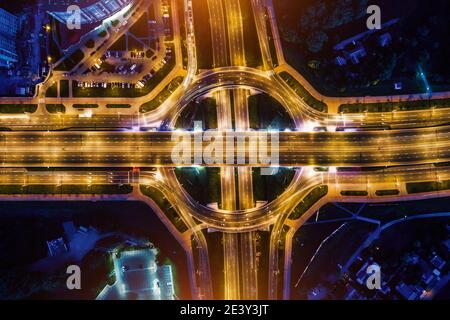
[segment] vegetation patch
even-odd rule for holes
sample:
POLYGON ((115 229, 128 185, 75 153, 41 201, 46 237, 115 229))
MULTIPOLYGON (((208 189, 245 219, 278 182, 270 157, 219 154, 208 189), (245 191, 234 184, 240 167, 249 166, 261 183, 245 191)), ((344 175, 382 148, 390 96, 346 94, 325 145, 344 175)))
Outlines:
POLYGON ((428 91, 420 74, 420 66, 428 80, 431 91, 438 92, 448 91, 450 81, 450 68, 447 63, 449 49, 448 32, 450 24, 447 14, 450 9, 450 1, 410 1, 406 7, 399 1, 379 0, 374 3, 367 0, 334 1, 328 0, 305 0, 301 1, 277 0, 274 4, 286 61, 305 77, 320 91, 326 96, 383 96, 401 94, 423 93, 428 91), (366 28, 367 9, 370 4, 378 4, 382 9, 382 30, 370 32, 366 28), (401 83, 401 89, 394 85, 401 83))
POLYGON ((79 109, 92 108, 97 108, 100 106, 97 104, 73 104, 73 108, 79 109))
POLYGON ((65 104, 46 104, 46 110, 50 113, 52 114, 65 113, 66 109, 64 105, 65 104))
POLYGON ((217 203, 220 207, 221 203, 221 193, 220 170, 219 168, 211 168, 199 167, 197 168, 180 168, 175 171, 177 177, 181 184, 195 200, 205 206, 212 203, 217 203))
POLYGON ((88 39, 90 40, 86 41, 85 46, 90 49, 94 48, 95 44, 95 41, 92 39, 88 39))
POLYGON ((131 108, 131 105, 129 104, 107 104, 106 107, 109 108, 131 108))
POLYGON ((118 40, 116 40, 110 48, 111 51, 125 51, 127 50, 127 46, 126 35, 122 35, 118 40))
POLYGON ((190 129, 194 129, 194 122, 198 121, 202 122, 204 130, 213 129, 217 129, 217 111, 216 100, 212 98, 205 98, 203 99, 194 101, 188 104, 188 105, 181 113, 177 120, 176 127, 179 128, 190 129))
POLYGON ((272 97, 264 93, 250 96, 248 99, 249 118, 250 128, 255 129, 277 129, 284 128, 293 129, 295 128, 295 124, 290 116, 281 103, 272 97))
POLYGON ((195 17, 194 22, 194 26, 197 58, 198 62, 198 69, 211 69, 213 65, 212 41, 210 19, 207 0, 195 0, 197 1, 192 1, 193 11, 195 17))
POLYGON ((266 15, 265 20, 266 24, 266 28, 268 35, 269 46, 272 62, 274 66, 278 66, 279 62, 278 61, 277 52, 275 44, 275 42, 273 34, 269 17, 269 14, 267 8, 266 9, 266 15))
POLYGON ((115 194, 128 194, 133 191, 133 187, 130 185, 61 185, 29 185, 25 186, 21 185, 0 185, 0 194, 8 195, 21 194, 27 195, 40 194, 54 194, 52 195, 61 194, 106 194, 110 195, 115 194))
POLYGON ((283 168, 279 168, 277 173, 272 175, 261 175, 261 168, 252 168, 252 174, 253 188, 255 201, 268 201, 270 202, 274 200, 283 193, 290 184, 295 174, 295 170, 291 169, 283 168))
POLYGON ((343 196, 368 196, 368 192, 366 191, 355 191, 351 190, 353 191, 341 191, 340 195, 341 194, 343 196))
POLYGON ((153 110, 159 107, 161 104, 165 102, 170 95, 180 86, 183 81, 183 77, 179 76, 172 80, 154 99, 148 102, 143 104, 140 108, 140 113, 145 113, 153 110))
POLYGON ((446 180, 442 181, 430 181, 424 182, 408 183, 406 184, 407 192, 410 194, 420 193, 433 192, 441 191, 450 189, 450 180, 446 180))
POLYGON ((170 203, 164 196, 162 192, 156 188, 149 186, 141 186, 141 192, 145 195, 153 200, 164 213, 166 216, 172 223, 181 234, 185 232, 189 229, 184 222, 170 203))
POLYGON ((400 194, 400 191, 396 189, 391 189, 393 190, 377 190, 376 193, 377 196, 394 196, 400 194))
POLYGON ((59 71, 70 71, 82 61, 84 57, 84 53, 79 49, 75 51, 74 51, 71 55, 58 64, 54 69, 54 70, 59 71))
POLYGON ((362 113, 366 112, 373 113, 400 111, 404 111, 425 110, 436 108, 450 108, 450 99, 441 99, 439 100, 426 100, 410 101, 394 102, 376 103, 362 104, 364 103, 356 104, 344 104, 339 106, 339 113, 362 113))
POLYGON ((61 59, 63 56, 61 52, 60 46, 57 44, 61 43, 61 36, 60 25, 62 25, 53 18, 50 19, 51 32, 48 33, 48 56, 51 60, 51 61, 55 62, 61 59))
POLYGON ((287 72, 283 72, 279 74, 282 79, 295 91, 297 95, 301 98, 311 107, 321 112, 327 112, 328 108, 327 104, 317 99, 309 93, 309 91, 304 88, 296 79, 287 72))
POLYGON ((246 62, 247 66, 255 68, 263 65, 262 55, 259 42, 257 38, 257 34, 256 23, 254 18, 252 5, 250 0, 240 0, 241 9, 243 24, 244 41, 245 47, 245 52, 246 62))
POLYGON ((60 97, 66 98, 64 97, 69 97, 69 80, 60 80, 60 97))
POLYGON ((45 96, 48 97, 57 97, 57 83, 52 84, 50 87, 47 88, 45 96))
POLYGON ((38 105, 36 104, 1 104, 0 107, 0 113, 7 114, 14 114, 29 113, 33 113, 37 111, 38 105))
POLYGON ((290 215, 289 218, 291 220, 296 220, 298 219, 305 213, 317 202, 325 196, 327 195, 328 191, 328 186, 324 185, 321 185, 316 187, 303 198, 290 215))

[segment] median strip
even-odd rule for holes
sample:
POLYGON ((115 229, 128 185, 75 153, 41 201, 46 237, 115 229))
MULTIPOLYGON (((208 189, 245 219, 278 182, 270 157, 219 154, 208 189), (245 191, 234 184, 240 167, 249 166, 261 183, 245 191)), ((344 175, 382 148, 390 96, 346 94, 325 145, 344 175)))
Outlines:
POLYGON ((283 71, 279 75, 296 93, 299 97, 303 99, 309 106, 321 112, 327 112, 328 108, 327 104, 317 99, 309 93, 309 91, 304 88, 294 77, 287 72, 283 71))

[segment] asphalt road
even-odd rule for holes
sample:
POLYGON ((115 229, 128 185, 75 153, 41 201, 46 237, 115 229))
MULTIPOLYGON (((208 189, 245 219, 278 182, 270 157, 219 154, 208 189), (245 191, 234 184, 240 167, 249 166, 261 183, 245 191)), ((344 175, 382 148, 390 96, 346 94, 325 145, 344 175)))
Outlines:
MULTIPOLYGON (((276 155, 275 151, 271 154, 272 143, 266 132, 249 131, 241 134, 246 136, 245 145, 240 145, 232 150, 228 149, 222 133, 216 132, 212 133, 222 146, 225 153, 235 151, 235 163, 224 163, 227 158, 218 151, 217 163, 198 163, 199 165, 220 166, 274 166, 278 165, 291 167, 310 166, 390 166, 395 165, 442 162, 450 159, 450 127, 446 127, 391 131, 325 133, 279 132, 279 164, 262 162, 262 155, 276 155), (259 150, 256 138, 267 138, 267 154, 263 153, 256 157, 259 150), (243 148, 245 148, 245 163, 238 163, 239 156, 243 156, 243 148)), ((172 154, 176 145, 184 138, 193 138, 194 132, 177 132, 179 138, 173 140, 171 132, 84 132, 4 132, 0 134, 0 159, 3 167, 26 167, 30 166, 57 167, 81 166, 100 167, 126 166, 145 167, 159 166, 172 167, 194 165, 193 160, 189 163, 182 163, 182 158, 173 163, 172 154)), ((203 142, 203 149, 197 148, 200 152, 205 151, 210 142, 203 142)), ((192 151, 196 150, 192 144, 192 151)))

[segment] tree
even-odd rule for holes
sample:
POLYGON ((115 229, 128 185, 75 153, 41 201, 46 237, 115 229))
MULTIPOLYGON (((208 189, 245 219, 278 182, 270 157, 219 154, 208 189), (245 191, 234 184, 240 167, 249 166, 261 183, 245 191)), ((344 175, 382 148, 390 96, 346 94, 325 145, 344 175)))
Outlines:
POLYGON ((282 36, 284 40, 290 43, 298 44, 300 42, 300 38, 298 33, 297 32, 293 30, 287 29, 282 28, 281 30, 282 36))
POLYGON ((316 53, 320 52, 325 43, 327 42, 329 38, 328 37, 326 33, 322 31, 315 31, 308 37, 307 42, 308 48, 312 53, 316 53))

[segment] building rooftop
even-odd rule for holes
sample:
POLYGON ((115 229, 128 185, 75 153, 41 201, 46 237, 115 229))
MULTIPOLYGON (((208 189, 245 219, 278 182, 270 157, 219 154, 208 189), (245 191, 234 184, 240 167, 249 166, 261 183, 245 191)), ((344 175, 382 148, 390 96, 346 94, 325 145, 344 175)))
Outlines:
MULTIPOLYGON (((87 24, 96 23, 104 20, 112 16, 117 13, 128 5, 134 1, 132 0, 101 0, 97 2, 81 9, 81 24, 87 24)), ((71 18, 72 14, 65 12, 50 12, 51 15, 61 22, 65 23, 71 18)))
POLYGON ((129 250, 113 253, 113 259, 116 278, 116 283, 112 286, 105 287, 96 299, 123 299, 152 300, 174 300, 174 287, 172 269, 170 265, 158 266, 156 262, 157 250, 150 248, 144 249, 129 250))

